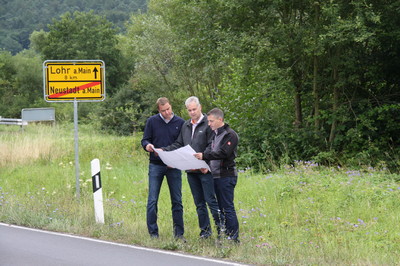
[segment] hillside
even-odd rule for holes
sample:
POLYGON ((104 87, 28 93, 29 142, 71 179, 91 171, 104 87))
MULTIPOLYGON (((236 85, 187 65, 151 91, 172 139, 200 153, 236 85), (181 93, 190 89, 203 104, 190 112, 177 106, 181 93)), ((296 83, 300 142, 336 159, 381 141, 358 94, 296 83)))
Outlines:
POLYGON ((0 0, 0 49, 7 50, 15 54, 24 49, 29 48, 29 36, 35 30, 47 30, 47 25, 51 23, 53 18, 57 18, 66 12, 80 11, 85 12, 92 10, 97 14, 104 15, 108 20, 112 22, 122 31, 124 31, 124 24, 129 18, 132 13, 146 10, 146 0, 120 0, 116 1, 98 0, 89 0, 85 1, 71 0, 70 1, 60 0, 49 1, 43 0, 0 0))

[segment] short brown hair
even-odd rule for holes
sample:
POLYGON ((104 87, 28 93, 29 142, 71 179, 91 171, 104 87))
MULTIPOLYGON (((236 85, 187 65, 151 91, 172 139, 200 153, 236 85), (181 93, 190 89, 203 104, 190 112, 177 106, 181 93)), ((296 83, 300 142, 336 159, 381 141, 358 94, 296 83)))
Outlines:
POLYGON ((158 98, 156 102, 157 108, 161 105, 163 106, 164 105, 168 103, 169 103, 169 102, 168 98, 164 97, 160 97, 162 98, 158 98))

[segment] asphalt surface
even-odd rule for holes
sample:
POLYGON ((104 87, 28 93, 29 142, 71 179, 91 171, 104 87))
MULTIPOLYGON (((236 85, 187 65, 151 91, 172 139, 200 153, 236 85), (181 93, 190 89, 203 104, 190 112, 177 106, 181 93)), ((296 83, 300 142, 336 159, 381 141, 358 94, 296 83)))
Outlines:
POLYGON ((119 244, 110 242, 70 235, 33 229, 0 223, 0 266, 46 266, 83 265, 88 266, 92 265, 96 266, 111 265, 115 266, 134 265, 144 265, 149 266, 168 265, 181 266, 179 265, 203 266, 240 265, 235 263, 194 256, 173 252, 146 248, 130 245, 119 244))

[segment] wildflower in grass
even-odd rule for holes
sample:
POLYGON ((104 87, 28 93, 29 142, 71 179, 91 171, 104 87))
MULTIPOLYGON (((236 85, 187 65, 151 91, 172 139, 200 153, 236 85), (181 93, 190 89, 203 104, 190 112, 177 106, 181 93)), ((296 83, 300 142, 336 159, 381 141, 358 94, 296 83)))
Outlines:
POLYGON ((112 168, 111 164, 107 162, 106 164, 106 168, 107 170, 111 170, 112 168))
POLYGON ((262 243, 262 245, 263 247, 272 248, 272 247, 273 246, 268 243, 262 243))
POLYGON ((122 226, 124 222, 122 220, 121 222, 117 222, 109 225, 111 226, 109 227, 117 227, 122 226))
POLYGON ((349 176, 361 176, 361 175, 360 171, 346 171, 346 174, 349 176))
POLYGON ((268 243, 263 243, 261 244, 257 244, 256 247, 259 248, 272 248, 272 246, 268 243))

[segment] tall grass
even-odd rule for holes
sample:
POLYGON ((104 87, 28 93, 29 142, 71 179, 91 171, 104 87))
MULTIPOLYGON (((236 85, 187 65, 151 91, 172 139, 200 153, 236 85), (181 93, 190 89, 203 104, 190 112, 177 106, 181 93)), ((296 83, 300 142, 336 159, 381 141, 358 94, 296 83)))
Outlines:
POLYGON ((394 265, 400 261, 400 207, 398 203, 400 194, 399 175, 391 173, 384 169, 363 168, 357 169, 324 168, 309 162, 299 162, 278 171, 266 174, 254 173, 249 169, 240 173, 235 196, 235 202, 239 218, 241 245, 236 245, 226 241, 218 241, 214 238, 204 241, 198 239, 199 232, 194 204, 186 179, 183 183, 183 195, 184 215, 187 243, 173 241, 171 210, 167 185, 163 184, 159 206, 160 239, 156 241, 149 239, 146 226, 147 174, 147 156, 140 146, 140 134, 127 137, 104 135, 89 126, 79 125, 80 188, 81 194, 78 200, 75 194, 75 175, 73 125, 43 126, 30 125, 23 131, 0 128, 0 221, 15 224, 76 234, 124 243, 185 252, 193 254, 262 265, 317 265, 321 264, 354 265, 394 265), (90 161, 94 158, 100 158, 105 212, 105 225, 95 224, 93 206, 90 161))

